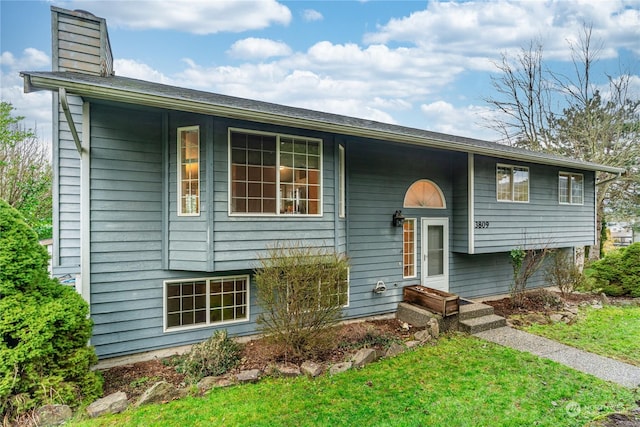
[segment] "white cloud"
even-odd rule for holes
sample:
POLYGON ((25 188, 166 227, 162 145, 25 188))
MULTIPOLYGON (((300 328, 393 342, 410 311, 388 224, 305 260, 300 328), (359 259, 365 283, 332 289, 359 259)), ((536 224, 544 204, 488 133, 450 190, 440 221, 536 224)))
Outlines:
POLYGON ((517 50, 536 38, 542 42, 549 58, 566 60, 571 56, 567 40, 575 40, 585 24, 593 23, 593 40, 602 40, 612 48, 602 52, 603 58, 615 57, 617 48, 623 47, 640 53, 640 11, 626 7, 625 2, 618 1, 594 2, 589 1, 533 2, 435 2, 431 1, 425 10, 415 12, 406 17, 390 19, 386 24, 378 26, 377 31, 365 34, 364 39, 366 43, 387 43, 394 42, 407 43, 421 47, 432 55, 446 52, 464 57, 497 57, 500 52, 517 50))
POLYGON ((114 59, 114 68, 116 75, 126 77, 137 79, 172 85, 175 84, 173 80, 162 73, 145 64, 135 60, 129 59, 114 59))
POLYGON ((46 143, 50 143, 52 136, 51 92, 43 91, 25 94, 23 80, 19 75, 20 71, 36 71, 50 68, 51 60, 47 54, 34 48, 27 48, 19 55, 6 51, 0 55, 0 100, 13 104, 14 110, 14 115, 26 117, 22 124, 28 128, 34 129, 40 140, 46 143))
POLYGON ((316 21, 320 21, 324 19, 323 15, 319 12, 315 10, 311 9, 307 9, 302 12, 302 14, 303 20, 309 22, 316 21))
POLYGON ((98 16, 106 18, 109 26, 116 26, 141 30, 151 29, 168 30, 174 30, 202 35, 224 32, 241 32, 251 30, 263 29, 275 24, 280 25, 288 25, 292 18, 290 9, 274 0, 248 0, 244 1, 222 0, 211 1, 199 0, 166 0, 160 1, 150 0, 120 1, 116 3, 107 1, 76 0, 63 4, 64 8, 88 10, 98 16))
POLYGON ((228 52, 229 55, 236 58, 247 59, 264 59, 274 57, 288 56, 292 53, 291 48, 285 43, 263 38, 248 38, 236 41, 231 47, 228 52))

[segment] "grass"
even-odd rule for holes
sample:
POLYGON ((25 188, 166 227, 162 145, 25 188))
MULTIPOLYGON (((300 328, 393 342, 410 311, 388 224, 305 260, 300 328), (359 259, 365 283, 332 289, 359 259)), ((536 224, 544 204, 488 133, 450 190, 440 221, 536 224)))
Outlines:
POLYGON ((640 367, 640 307, 634 306, 604 306, 601 310, 588 307, 581 309, 576 322, 570 325, 561 322, 545 325, 533 325, 525 329, 529 332, 544 336, 571 346, 635 365, 640 367))
POLYGON ((551 426, 580 426, 604 414, 633 407, 640 393, 602 381, 547 360, 482 341, 476 338, 457 334, 442 337, 435 346, 428 345, 365 367, 334 376, 324 375, 315 379, 267 379, 255 384, 213 390, 205 397, 190 397, 164 405, 153 405, 128 410, 121 414, 91 420, 75 421, 72 426, 156 426, 179 425, 202 426, 216 425, 227 426, 348 426, 359 425, 392 426, 441 425, 462 426, 515 426, 528 425, 551 426))

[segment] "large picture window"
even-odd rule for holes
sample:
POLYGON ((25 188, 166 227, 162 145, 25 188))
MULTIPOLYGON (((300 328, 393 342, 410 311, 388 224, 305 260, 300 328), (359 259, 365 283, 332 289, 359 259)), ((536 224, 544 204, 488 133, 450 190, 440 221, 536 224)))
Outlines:
POLYGON ((256 133, 238 130, 229 130, 230 148, 230 214, 309 215, 321 215, 321 154, 322 140, 267 133, 256 133))
POLYGON ((560 172, 558 185, 559 195, 559 204, 573 204, 582 205, 584 202, 584 179, 582 174, 576 174, 560 172))
POLYGON ((525 167, 514 166, 498 164, 496 171, 497 201, 524 202, 529 202, 529 168, 525 167))
POLYGON ((225 277, 169 281, 165 281, 165 330, 176 328, 212 325, 240 321, 245 321, 249 319, 249 276, 235 276, 233 277, 225 277))
POLYGON ((199 182, 200 178, 200 155, 199 126, 177 128, 177 154, 178 174, 177 178, 178 190, 178 215, 191 216, 197 216, 200 212, 199 182))

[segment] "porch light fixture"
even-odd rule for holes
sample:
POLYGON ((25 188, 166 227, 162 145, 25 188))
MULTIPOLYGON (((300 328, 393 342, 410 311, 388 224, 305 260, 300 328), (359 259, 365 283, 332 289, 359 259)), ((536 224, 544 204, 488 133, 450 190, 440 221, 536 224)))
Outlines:
POLYGON ((401 227, 403 224, 405 219, 406 218, 402 215, 401 210, 396 210, 394 214, 393 213, 392 225, 395 227, 401 227))

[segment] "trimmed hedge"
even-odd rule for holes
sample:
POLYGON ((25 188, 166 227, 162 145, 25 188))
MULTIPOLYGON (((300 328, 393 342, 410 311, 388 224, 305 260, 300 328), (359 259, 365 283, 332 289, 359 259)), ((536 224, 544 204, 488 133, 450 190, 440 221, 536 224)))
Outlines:
POLYGON ((75 407, 100 397, 102 393, 102 377, 89 368, 98 361, 95 350, 87 345, 92 329, 92 322, 88 317, 89 312, 88 305, 74 289, 60 284, 57 279, 50 278, 47 271, 48 255, 45 249, 39 244, 36 233, 22 220, 20 214, 4 201, 0 199, 0 314, 0 413, 7 414, 11 417, 43 404, 62 403, 75 407))
POLYGON ((605 294, 613 296, 623 296, 640 297, 640 243, 635 243, 627 247, 619 249, 606 255, 604 258, 593 263, 590 267, 593 271, 591 277, 595 282, 596 286, 602 289, 605 294))

